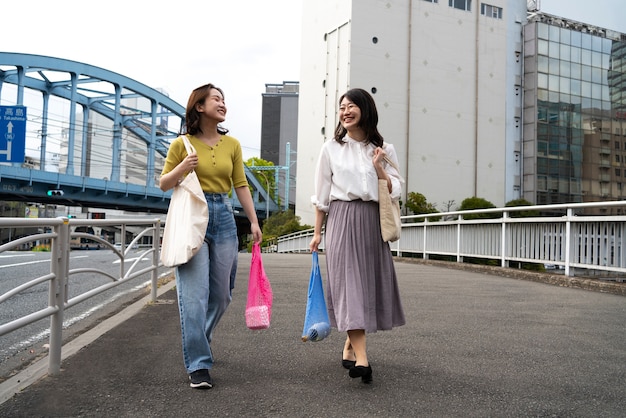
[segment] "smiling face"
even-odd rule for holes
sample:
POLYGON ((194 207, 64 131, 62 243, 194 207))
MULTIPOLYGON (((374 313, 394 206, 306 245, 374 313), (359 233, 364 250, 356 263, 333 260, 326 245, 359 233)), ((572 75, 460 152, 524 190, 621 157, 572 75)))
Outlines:
POLYGON ((359 126, 361 118, 361 109, 347 97, 344 97, 340 103, 339 112, 339 119, 341 124, 353 139, 360 140, 364 139, 363 136, 363 130, 359 126))
POLYGON ((218 123, 225 121, 226 117, 227 110, 224 99, 222 93, 218 89, 212 88, 203 103, 197 106, 197 111, 205 117, 216 120, 218 123))

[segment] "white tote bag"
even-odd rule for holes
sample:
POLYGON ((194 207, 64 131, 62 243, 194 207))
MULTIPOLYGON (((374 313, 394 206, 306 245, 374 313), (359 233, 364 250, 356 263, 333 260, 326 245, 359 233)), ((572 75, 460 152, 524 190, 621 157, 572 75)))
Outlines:
MULTIPOLYGON (((207 202, 195 171, 191 171, 181 183, 174 187, 169 206, 164 230, 160 257, 163 264, 168 267, 174 267, 188 262, 198 251, 203 243, 209 218, 207 202)), ((182 137, 188 154, 197 152, 184 134, 182 137)))

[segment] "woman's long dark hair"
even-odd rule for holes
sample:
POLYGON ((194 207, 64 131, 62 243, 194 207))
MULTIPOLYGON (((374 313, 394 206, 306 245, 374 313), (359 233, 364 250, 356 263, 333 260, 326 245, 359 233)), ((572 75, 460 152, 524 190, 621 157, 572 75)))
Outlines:
MULTIPOLYGON (((366 139, 366 143, 370 143, 378 147, 382 147, 384 141, 382 136, 377 129, 378 119, 377 109, 373 97, 366 91, 359 88, 349 90, 339 98, 339 105, 345 97, 353 102, 361 110, 361 116, 358 125, 365 133, 366 139)), ((343 137, 347 134, 347 130, 342 125, 340 120, 335 131, 334 139, 341 144, 344 144, 343 137)))
MULTIPOLYGON (((210 89, 216 89, 224 96, 222 89, 210 83, 208 83, 193 90, 188 100, 183 130, 183 132, 193 135, 196 135, 203 132, 200 127, 200 114, 196 109, 196 105, 203 104, 210 93, 210 89)), ((218 125, 217 132, 222 135, 228 133, 228 129, 218 125)))

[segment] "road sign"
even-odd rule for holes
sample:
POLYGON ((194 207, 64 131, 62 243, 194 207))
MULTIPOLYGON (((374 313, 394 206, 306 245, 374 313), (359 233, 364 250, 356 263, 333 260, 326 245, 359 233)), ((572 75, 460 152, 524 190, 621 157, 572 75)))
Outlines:
POLYGON ((23 163, 25 159, 26 113, 26 107, 22 106, 0 106, 0 162, 10 162, 23 163))

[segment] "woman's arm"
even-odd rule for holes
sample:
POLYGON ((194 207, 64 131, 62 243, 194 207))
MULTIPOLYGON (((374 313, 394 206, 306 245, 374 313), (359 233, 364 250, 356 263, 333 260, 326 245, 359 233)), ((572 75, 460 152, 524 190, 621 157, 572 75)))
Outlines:
POLYGON ((319 244, 321 243, 321 232, 326 216, 326 212, 323 211, 316 207, 316 212, 314 230, 314 234, 312 239, 309 245, 311 252, 318 251, 319 244))
POLYGON ((197 154, 190 154, 185 157, 180 163, 169 172, 161 176, 159 182, 159 186, 162 191, 166 191, 171 189, 177 185, 179 181, 183 179, 186 174, 196 168, 198 164, 198 158, 197 154))
POLYGON ((251 230, 253 237, 254 243, 260 243, 262 240, 262 232, 259 225, 254 206, 254 203, 249 189, 247 185, 235 188, 238 199, 242 206, 247 217, 251 224, 251 230))

